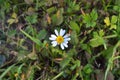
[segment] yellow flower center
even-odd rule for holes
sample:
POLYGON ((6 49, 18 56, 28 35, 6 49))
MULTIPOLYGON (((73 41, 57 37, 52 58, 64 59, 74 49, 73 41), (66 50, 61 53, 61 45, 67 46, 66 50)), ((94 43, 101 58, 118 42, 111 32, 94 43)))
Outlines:
POLYGON ((65 39, 61 36, 57 36, 56 40, 58 44, 61 44, 64 40, 65 39))

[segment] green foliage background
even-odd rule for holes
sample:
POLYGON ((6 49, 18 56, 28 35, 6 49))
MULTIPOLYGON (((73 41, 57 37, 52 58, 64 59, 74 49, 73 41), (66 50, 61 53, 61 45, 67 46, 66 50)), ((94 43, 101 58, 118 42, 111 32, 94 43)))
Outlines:
POLYGON ((120 80, 120 22, 120 0, 0 0, 0 80, 120 80), (67 33, 70 33, 71 40, 68 45, 67 49, 63 50, 58 46, 53 48, 49 39, 50 35, 53 34, 55 29, 60 30, 61 28, 66 30, 67 33))

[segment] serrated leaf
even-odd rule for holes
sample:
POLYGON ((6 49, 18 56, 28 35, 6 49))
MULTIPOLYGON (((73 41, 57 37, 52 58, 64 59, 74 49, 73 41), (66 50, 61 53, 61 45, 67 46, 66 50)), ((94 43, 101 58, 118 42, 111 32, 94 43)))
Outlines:
POLYGON ((83 17, 83 21, 86 25, 87 28, 91 27, 95 27, 97 18, 98 18, 97 12, 93 9, 91 13, 89 14, 84 14, 83 17))
POLYGON ((100 29, 99 34, 101 37, 105 35, 103 34, 105 34, 103 30, 101 30, 100 29))
POLYGON ((91 25, 91 27, 94 27, 96 24, 96 22, 92 22, 91 25))
POLYGON ((99 32, 94 31, 93 34, 94 39, 95 38, 99 36, 98 33, 99 32))
POLYGON ((116 29, 118 27, 114 24, 111 24, 110 29, 116 29))
POLYGON ((97 20, 98 16, 97 11, 93 9, 91 13, 90 14, 90 15, 93 20, 97 20))
POLYGON ((111 24, 113 24, 117 22, 117 16, 113 15, 111 20, 111 24))
POLYGON ((92 23, 91 18, 89 14, 85 14, 87 15, 83 15, 83 21, 86 25, 87 28, 91 27, 92 23))
POLYGON ((91 45, 89 46, 96 47, 97 47, 104 44, 105 43, 103 38, 98 36, 98 37, 91 39, 89 43, 91 45))
POLYGON ((89 14, 85 14, 84 16, 83 14, 83 22, 86 23, 90 23, 91 20, 89 14))
POLYGON ((26 19, 29 23, 33 24, 37 23, 37 17, 39 17, 35 14, 29 16, 26 16, 25 20, 26 19))

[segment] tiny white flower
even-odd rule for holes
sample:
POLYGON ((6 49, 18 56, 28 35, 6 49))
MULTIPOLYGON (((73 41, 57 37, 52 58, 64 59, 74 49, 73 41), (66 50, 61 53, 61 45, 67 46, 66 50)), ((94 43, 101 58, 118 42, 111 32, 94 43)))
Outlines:
POLYGON ((56 45, 60 45, 61 49, 64 49, 66 47, 67 49, 68 45, 68 41, 72 40, 70 38, 70 34, 65 34, 66 31, 62 29, 60 29, 60 34, 56 29, 54 30, 55 34, 56 35, 52 34, 51 33, 51 37, 48 38, 52 41, 51 43, 53 47, 58 46, 56 45))

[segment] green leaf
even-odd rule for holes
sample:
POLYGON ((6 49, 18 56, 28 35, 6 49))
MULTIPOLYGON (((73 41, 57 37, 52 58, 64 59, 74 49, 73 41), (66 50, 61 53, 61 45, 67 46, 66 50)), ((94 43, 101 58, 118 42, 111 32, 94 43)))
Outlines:
POLYGON ((71 43, 74 45, 78 45, 79 39, 78 41, 77 33, 74 31, 72 31, 71 36, 71 43))
POLYGON ((113 24, 117 22, 117 16, 113 15, 111 20, 111 24, 113 24))
POLYGON ((68 57, 66 58, 62 61, 61 61, 60 65, 63 70, 67 65, 68 65, 71 60, 71 59, 72 58, 68 57))
POLYGON ((26 18, 25 18, 29 23, 33 24, 37 23, 37 16, 38 18, 37 14, 33 14, 33 15, 26 16, 26 18))
POLYGON ((76 49, 73 48, 68 51, 69 54, 66 54, 70 57, 74 57, 72 56, 77 55, 77 53, 76 49))
POLYGON ((97 20, 98 16, 97 11, 93 9, 91 13, 90 14, 91 17, 94 21, 97 20))
POLYGON ((94 39, 95 38, 99 36, 98 33, 99 32, 94 31, 93 34, 94 39))
POLYGON ((104 44, 105 42, 103 38, 98 36, 98 37, 91 39, 89 43, 91 45, 89 46, 96 47, 97 47, 104 44))
POLYGON ((87 28, 91 27, 95 27, 97 18, 98 18, 98 14, 97 14, 96 10, 93 9, 91 13, 89 14, 85 14, 81 17, 83 17, 83 21, 86 25, 87 28))
POLYGON ((52 23, 55 25, 60 25, 63 21, 63 16, 61 14, 58 18, 56 15, 56 14, 52 16, 52 23))
POLYGON ((37 59, 37 55, 33 52, 32 52, 27 55, 31 60, 36 60, 37 59))
POLYGON ((83 22, 87 24, 86 25, 87 28, 91 26, 91 19, 89 14, 85 14, 87 15, 83 15, 83 22))
POLYGON ((80 60, 76 60, 75 63, 77 66, 78 67, 80 67, 80 62, 81 64, 80 60))
POLYGON ((57 13, 52 16, 52 21, 53 25, 60 25, 63 21, 63 8, 61 8, 61 9, 57 11, 57 13))
POLYGON ((15 36, 16 32, 17 34, 16 30, 12 29, 14 30, 8 30, 8 31, 7 35, 8 33, 10 37, 15 36))
POLYGON ((79 10, 80 8, 80 6, 76 4, 72 9, 75 11, 79 10))
POLYGON ((96 22, 91 22, 91 27, 94 27, 96 24, 96 22))
POLYGON ((52 13, 57 9, 55 7, 51 7, 47 9, 47 11, 50 15, 52 13))
POLYGON ((112 55, 114 47, 108 47, 107 49, 101 52, 104 58, 105 57, 107 61, 112 55))
POLYGON ((78 33, 80 32, 80 28, 78 24, 76 22, 72 21, 70 23, 70 28, 78 33))
POLYGON ((18 70, 17 68, 17 72, 18 74, 22 73, 22 67, 26 64, 22 63, 21 66, 20 64, 18 70))
POLYGON ((73 70, 75 69, 77 65, 76 64, 72 66, 71 65, 70 69, 73 70))
POLYGON ((17 64, 14 64, 10 66, 4 71, 6 72, 3 72, 0 76, 0 80, 2 80, 2 79, 13 67, 17 64))
POLYGON ((90 64, 86 64, 88 65, 85 65, 83 69, 86 74, 90 74, 92 71, 92 65, 90 64))
POLYGON ((37 38, 39 38, 41 40, 45 38, 47 34, 47 31, 44 29, 42 30, 38 33, 37 38))
POLYGON ((101 37, 105 35, 103 34, 105 34, 103 30, 101 30, 100 29, 99 34, 101 37))
POLYGON ((116 29, 118 27, 114 24, 111 24, 110 29, 116 29))
POLYGON ((24 34, 34 42, 38 45, 41 46, 42 46, 42 44, 40 40, 35 38, 31 36, 27 33, 21 29, 20 31, 24 34))
POLYGON ((33 27, 31 26, 27 26, 25 30, 28 34, 32 34, 33 32, 33 27))
POLYGON ((120 11, 120 7, 118 6, 114 6, 113 8, 114 10, 119 12, 120 11))
POLYGON ((0 0, 0 5, 4 4, 5 1, 4 0, 0 0))
POLYGON ((81 48, 86 51, 90 54, 92 54, 90 47, 88 44, 81 44, 81 48))

